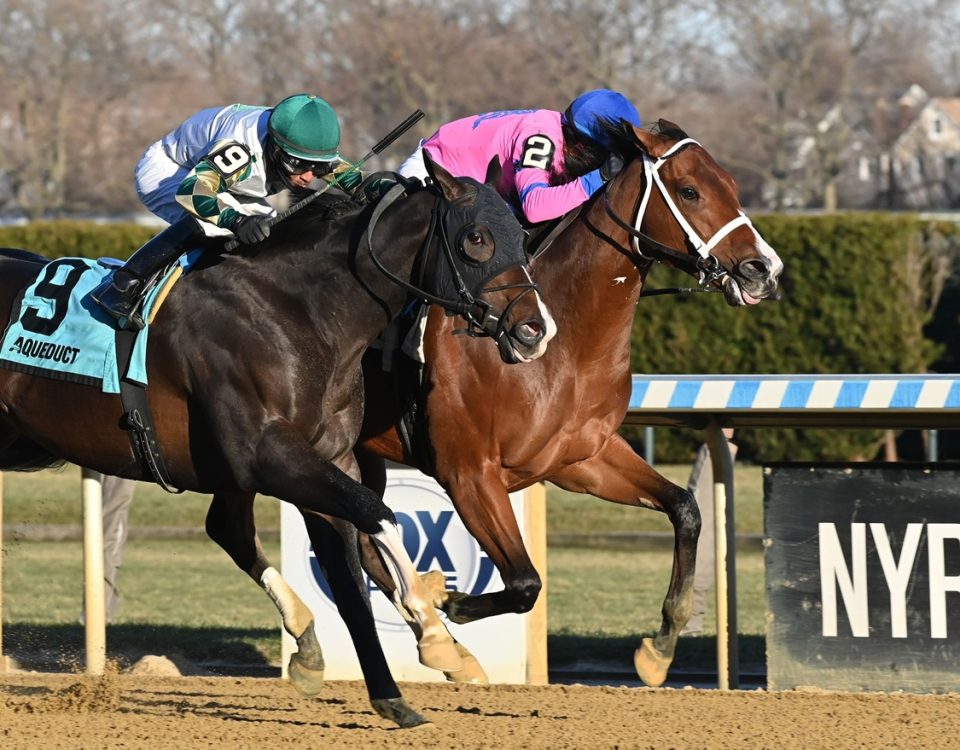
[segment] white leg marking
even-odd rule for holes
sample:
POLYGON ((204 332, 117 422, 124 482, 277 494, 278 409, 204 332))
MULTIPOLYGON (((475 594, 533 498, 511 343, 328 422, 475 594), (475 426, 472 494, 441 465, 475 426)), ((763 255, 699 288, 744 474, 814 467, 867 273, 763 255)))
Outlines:
POLYGON ((261 576, 260 585, 272 600, 282 616, 284 627, 294 638, 299 638, 314 619, 312 614, 306 606, 274 567, 268 567, 261 576))
POLYGON ((382 555, 386 566, 396 586, 394 602, 401 614, 410 622, 415 622, 423 625, 429 614, 436 618, 432 610, 432 604, 421 595, 425 590, 407 554, 397 525, 384 521, 381 524, 381 531, 371 536, 382 555))

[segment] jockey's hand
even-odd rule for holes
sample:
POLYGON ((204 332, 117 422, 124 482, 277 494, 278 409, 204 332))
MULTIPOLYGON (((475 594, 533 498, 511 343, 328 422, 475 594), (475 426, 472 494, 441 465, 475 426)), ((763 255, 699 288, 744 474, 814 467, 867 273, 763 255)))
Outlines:
POLYGON ((624 162, 621 156, 615 152, 611 152, 604 161, 600 167, 600 175, 605 182, 609 181, 615 177, 624 167, 624 162))
POLYGON ((271 217, 265 216, 244 216, 234 227, 234 232, 240 243, 247 245, 259 243, 269 237, 271 229, 271 217))

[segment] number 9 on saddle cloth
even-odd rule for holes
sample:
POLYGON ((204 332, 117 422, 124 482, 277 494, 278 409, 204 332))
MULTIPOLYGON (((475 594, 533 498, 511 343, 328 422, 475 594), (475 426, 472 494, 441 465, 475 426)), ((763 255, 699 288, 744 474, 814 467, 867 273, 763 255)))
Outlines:
MULTIPOLYGON (((99 262, 83 258, 60 258, 45 265, 32 285, 26 289, 0 344, 0 366, 13 370, 99 387, 106 393, 120 393, 120 380, 125 379, 146 386, 146 330, 137 332, 129 363, 122 373, 118 368, 115 321, 90 298, 90 293, 106 279, 119 261, 104 258, 99 262)), ((143 299, 142 314, 145 321, 151 320, 172 286, 184 271, 196 262, 202 252, 198 250, 184 254, 159 277, 143 299)))

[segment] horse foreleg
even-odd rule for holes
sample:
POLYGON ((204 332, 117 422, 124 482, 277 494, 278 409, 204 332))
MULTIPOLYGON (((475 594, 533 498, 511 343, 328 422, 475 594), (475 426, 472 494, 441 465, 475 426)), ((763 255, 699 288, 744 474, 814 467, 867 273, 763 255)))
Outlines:
POLYGON ((206 531, 209 537, 222 547, 238 566, 263 588, 280 612, 285 630, 296 640, 298 651, 291 655, 288 672, 292 684, 302 693, 309 696, 318 694, 323 686, 324 662, 320 645, 315 634, 313 614, 266 558, 257 535, 253 511, 254 493, 214 494, 206 519, 206 531))
MULTIPOLYGON (((395 586, 372 540, 366 534, 359 534, 358 545, 360 563, 363 569, 375 582, 385 596, 396 604, 395 586)), ((461 660, 461 667, 454 671, 443 671, 447 680, 455 683, 489 684, 488 676, 476 657, 460 642, 450 635, 461 660)), ((446 599, 445 579, 440 571, 430 571, 420 576, 436 608, 441 609, 446 599)), ((422 633, 418 623, 405 620, 419 643, 422 633)))
MULTIPOLYGON (((391 601, 395 601, 395 585, 371 539, 365 534, 359 534, 357 539, 360 563, 365 571, 378 585, 380 589, 391 601)), ((386 483, 386 467, 384 459, 361 448, 356 448, 354 453, 360 470, 362 483, 381 497, 385 495, 386 483)), ((444 672, 446 679, 452 682, 462 682, 476 684, 489 684, 488 677, 479 662, 471 652, 451 635, 462 663, 461 669, 444 672)), ((435 607, 441 608, 446 598, 446 583, 441 573, 437 581, 436 570, 420 575, 433 600, 435 607)), ((423 634, 417 623, 406 620, 418 642, 423 634)))
POLYGON ((359 471, 352 452, 343 455, 336 461, 324 460, 288 423, 277 421, 268 426, 261 435, 255 450, 254 474, 261 492, 283 499, 301 509, 344 519, 371 536, 383 558, 386 566, 397 587, 397 600, 407 618, 416 621, 424 633, 418 644, 421 664, 444 671, 454 671, 462 667, 462 663, 451 638, 437 615, 427 592, 405 550, 395 516, 376 493, 359 483, 359 471))
POLYGON ((405 728, 421 725, 429 721, 407 704, 393 678, 386 660, 378 637, 360 564, 356 528, 347 522, 339 519, 328 519, 312 513, 304 513, 303 517, 316 558, 330 587, 338 611, 347 627, 363 673, 371 703, 378 714, 405 728))
POLYGON ((527 553, 506 487, 495 469, 488 469, 478 476, 462 469, 451 473, 443 481, 463 523, 499 571, 504 585, 504 590, 473 596, 458 592, 447 592, 442 607, 453 622, 464 623, 504 613, 525 613, 532 609, 542 589, 541 579, 527 553))
POLYGON ((700 514, 694 496, 686 490, 677 486, 659 474, 634 452, 627 442, 614 433, 597 454, 549 477, 550 481, 567 490, 588 494, 614 502, 639 507, 648 507, 666 513, 674 529, 675 540, 671 578, 663 604, 661 629, 653 639, 644 639, 635 653, 634 662, 640 678, 648 685, 657 686, 663 683, 673 659, 679 634, 692 612, 696 551, 700 528, 700 514))

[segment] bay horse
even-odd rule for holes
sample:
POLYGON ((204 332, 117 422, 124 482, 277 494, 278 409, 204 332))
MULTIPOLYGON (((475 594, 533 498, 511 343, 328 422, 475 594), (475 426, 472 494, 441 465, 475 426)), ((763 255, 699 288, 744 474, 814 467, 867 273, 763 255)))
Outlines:
MULTIPOLYGON (((491 187, 470 179, 457 179, 431 163, 434 186, 418 189, 397 185, 377 203, 339 217, 319 220, 307 208, 276 227, 268 240, 238 255, 207 249, 196 266, 175 286, 151 326, 147 361, 149 406, 171 485, 213 495, 206 531, 273 600, 299 649, 288 666, 292 682, 305 693, 315 694, 322 683, 323 660, 311 613, 265 557, 254 527, 253 502, 257 492, 294 504, 307 519, 318 512, 348 521, 371 538, 395 582, 396 603, 419 630, 421 661, 436 668, 457 670, 462 661, 405 552, 394 515, 377 494, 362 485, 354 451, 363 413, 361 357, 376 336, 406 305, 411 290, 451 311, 475 335, 495 336, 499 360, 515 364, 541 356, 555 327, 528 274, 520 224, 491 187)), ((119 396, 89 386, 0 367, 0 469, 38 468, 68 461, 107 474, 151 481, 121 425, 124 417, 119 396)), ((404 701, 383 660, 372 617, 357 589, 342 544, 318 532, 311 537, 320 562, 332 575, 334 592, 358 645, 382 661, 367 688, 376 712, 406 727, 426 721, 404 701)), ((32 308, 19 319, 38 318, 43 326, 56 326, 66 284, 53 279, 46 258, 14 250, 0 254, 0 319, 8 325, 14 300, 39 277, 54 306, 53 318, 32 308)), ((499 164, 488 179, 498 180, 499 164)))
MULTIPOLYGON (((552 242, 538 250, 531 267, 535 281, 552 304, 558 332, 545 356, 522 368, 506 368, 479 343, 450 336, 450 324, 441 310, 430 309, 423 338, 424 366, 411 400, 419 416, 411 431, 428 449, 413 451, 418 440, 402 441, 399 426, 407 403, 391 397, 390 377, 372 353, 364 359, 366 411, 358 452, 365 484, 382 494, 385 483, 384 458, 412 465, 435 477, 446 490, 465 525, 501 573, 504 590, 475 596, 445 590, 442 578, 431 577, 436 602, 453 622, 462 623, 507 612, 522 613, 533 608, 542 582, 525 549, 507 494, 542 481, 625 505, 650 508, 667 514, 675 533, 672 573, 663 605, 661 627, 653 639, 644 639, 634 655, 635 669, 646 684, 656 686, 664 682, 680 632, 689 617, 700 516, 694 495, 661 476, 618 434, 631 396, 631 325, 646 276, 658 260, 697 275, 704 290, 720 290, 729 306, 748 306, 775 294, 784 264, 741 211, 734 179, 698 143, 672 123, 661 119, 654 133, 625 124, 615 136, 616 149, 626 161, 624 169, 586 204, 553 227, 540 227, 555 233, 552 242)), ((364 567, 388 595, 394 589, 368 544, 364 545, 364 567)))

